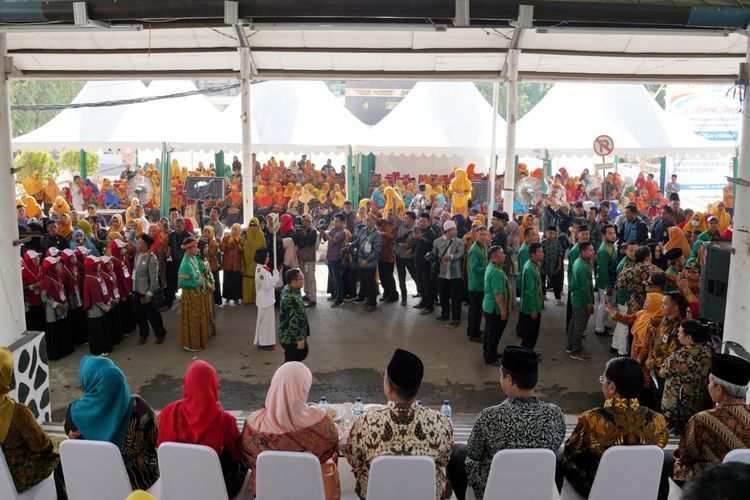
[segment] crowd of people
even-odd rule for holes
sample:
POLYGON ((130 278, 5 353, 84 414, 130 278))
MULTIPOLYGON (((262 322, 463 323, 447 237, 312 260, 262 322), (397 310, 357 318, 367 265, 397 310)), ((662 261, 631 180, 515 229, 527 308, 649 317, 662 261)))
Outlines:
MULTIPOLYGON (((491 211, 472 198, 474 169, 455 169, 453 176, 420 178, 418 184, 395 176, 375 180, 370 196, 356 206, 345 197, 331 162, 318 171, 304 158, 289 167, 272 159, 262 167, 257 163, 256 217, 243 229, 222 206, 213 206, 198 228, 175 206, 164 219, 152 220, 136 198, 106 226, 95 204, 88 205, 85 217, 61 196, 31 218, 28 203, 18 203, 18 227, 29 236, 21 256, 28 329, 44 330, 50 360, 71 354, 74 345, 88 343, 91 354, 105 357, 122 338, 138 331, 142 345, 153 328, 157 344, 165 341, 161 313, 174 305, 179 289, 181 346, 188 351, 204 350, 215 331, 216 307, 256 304, 257 312, 254 344, 261 349, 283 346, 285 365, 278 371, 297 370, 304 380, 310 325, 305 311, 325 295, 334 309, 353 302, 366 314, 392 302, 408 307, 407 272, 417 285, 415 309, 452 329, 460 327, 466 306, 466 340, 481 343, 484 363, 501 367, 501 385, 508 400, 480 414, 466 448, 454 445, 449 424, 415 403, 424 368, 414 354, 397 351, 384 386, 390 409, 360 418, 348 438, 346 455, 357 478, 357 492, 364 498, 369 464, 374 457, 398 449, 403 454, 435 454, 438 496, 452 488, 460 499, 467 484, 482 492, 494 451, 507 448, 545 447, 557 451, 565 438, 561 409, 533 397, 541 354, 536 347, 546 306, 566 307, 565 351, 572 360, 588 362, 586 332, 591 321, 595 334, 611 338, 611 358, 601 378, 605 406, 584 414, 564 447, 558 471, 579 493, 588 494, 601 453, 612 444, 665 444, 669 433, 683 436, 673 464, 669 456, 664 469, 677 483, 686 481, 736 447, 750 447, 750 410, 744 403, 750 371, 748 362, 716 352, 721 337, 701 316, 699 291, 709 243, 731 239, 731 200, 727 196, 700 212, 680 208, 680 188, 675 175, 662 193, 651 178, 639 178, 631 189, 612 173, 599 183, 586 173, 572 179, 563 170, 545 183, 551 188, 540 204, 509 215, 496 205, 491 211), (518 309, 515 331, 521 345, 497 352, 512 311, 518 309), (324 245, 328 277, 325 294, 319 293, 315 270, 320 245, 324 245), (380 435, 385 427, 403 429, 387 439, 380 435), (731 428, 718 436, 714 428, 731 420, 731 428)), ((242 443, 261 451, 269 433, 285 434, 289 447, 305 445, 293 434, 322 424, 315 435, 338 438, 313 410, 279 421, 279 414, 258 416, 252 431, 243 430, 242 443)), ((280 383, 270 388, 267 408, 293 396, 306 399, 311 382, 280 383)), ((323 462, 335 464, 333 446, 314 440, 306 450, 316 452, 323 462)), ((253 469, 254 459, 228 445, 214 449, 253 469)), ((149 410, 143 401, 133 397, 131 405, 143 422, 149 410)), ((82 424, 65 429, 74 438, 82 424)), ((143 472, 141 485, 148 488, 149 472, 143 472)), ((143 429, 152 442, 156 430, 143 429)), ((529 176, 523 165, 518 176, 529 176)), ((238 440, 228 430, 224 438, 238 440)))

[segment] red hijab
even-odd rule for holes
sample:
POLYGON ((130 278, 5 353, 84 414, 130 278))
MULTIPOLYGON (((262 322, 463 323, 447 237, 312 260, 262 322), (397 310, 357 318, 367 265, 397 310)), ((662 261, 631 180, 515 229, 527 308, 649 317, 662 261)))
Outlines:
POLYGON ((229 421, 229 425, 237 426, 236 421, 232 415, 225 412, 218 401, 219 391, 219 382, 215 369, 208 363, 202 360, 197 360, 190 365, 185 375, 183 399, 171 403, 162 410, 159 416, 159 427, 158 444, 165 442, 177 442, 191 444, 198 444, 210 447, 220 455, 223 451, 226 440, 224 431, 226 424, 223 420, 229 421))
POLYGON ((70 294, 80 295, 80 283, 77 262, 74 251, 65 248, 62 253, 63 270, 62 271, 62 282, 67 293, 70 294))
POLYGON ((283 234, 294 230, 293 219, 291 215, 287 214, 283 214, 280 218, 280 233, 283 234))
POLYGON ((86 311, 94 304, 99 303, 105 303, 109 301, 106 295, 106 287, 99 277, 98 270, 99 265, 95 257, 86 257, 84 264, 85 273, 83 291, 83 306, 86 311))
POLYGON ((25 296, 30 305, 37 306, 42 304, 41 297, 39 289, 33 290, 27 289, 28 286, 39 284, 42 276, 40 267, 38 262, 39 254, 33 250, 28 250, 23 254, 22 277, 22 284, 23 282, 25 296))
POLYGON ((53 257, 48 257, 44 259, 43 266, 43 276, 39 284, 41 289, 47 292, 48 295, 56 302, 67 305, 67 298, 61 279, 60 267, 61 267, 59 258, 53 257))

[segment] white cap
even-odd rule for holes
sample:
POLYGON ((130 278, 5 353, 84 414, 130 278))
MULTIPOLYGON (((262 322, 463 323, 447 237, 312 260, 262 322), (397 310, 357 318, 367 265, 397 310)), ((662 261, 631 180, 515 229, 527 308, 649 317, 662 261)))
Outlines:
POLYGON ((54 257, 58 255, 59 253, 59 249, 56 247, 50 247, 47 251, 48 256, 54 257))
POLYGON ((451 229, 455 229, 457 227, 454 221, 452 220, 448 220, 443 223, 443 230, 447 232, 447 231, 451 229))
POLYGON ((127 244, 126 242, 120 239, 116 239, 112 240, 114 241, 117 247, 122 248, 126 246, 127 244))
POLYGON ((36 251, 32 250, 28 250, 26 253, 27 256, 32 259, 36 259, 39 255, 36 251))
POLYGON ((111 256, 106 256, 106 255, 99 258, 100 261, 106 264, 110 262, 111 260, 111 256))
POLYGON ((83 246, 78 246, 77 249, 82 255, 87 255, 90 253, 89 249, 83 246))
POLYGON ((49 263, 54 264, 58 263, 60 259, 56 257, 49 256, 44 259, 44 260, 49 263))
POLYGON ((62 251, 62 254, 69 256, 71 256, 75 254, 75 252, 71 249, 67 248, 62 251))

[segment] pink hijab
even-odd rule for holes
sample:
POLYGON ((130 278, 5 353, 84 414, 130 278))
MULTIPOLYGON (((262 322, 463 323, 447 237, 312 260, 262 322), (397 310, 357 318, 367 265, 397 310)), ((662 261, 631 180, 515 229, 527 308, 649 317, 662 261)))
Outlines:
POLYGON ((287 362, 277 369, 273 377, 266 397, 265 408, 254 412, 248 416, 245 424, 261 433, 272 434, 283 434, 300 431, 313 426, 322 420, 326 416, 324 412, 315 407, 308 406, 307 402, 313 378, 309 369, 303 364, 299 362, 287 362))

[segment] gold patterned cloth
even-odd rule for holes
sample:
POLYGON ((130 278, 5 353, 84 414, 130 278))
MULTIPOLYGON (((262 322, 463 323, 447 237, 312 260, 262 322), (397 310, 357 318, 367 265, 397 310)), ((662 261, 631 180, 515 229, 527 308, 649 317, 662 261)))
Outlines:
POLYGON ((678 447, 674 454, 675 461, 673 479, 677 481, 686 481, 701 471, 706 464, 721 463, 728 452, 735 449, 750 448, 750 407, 741 400, 729 400, 716 406, 715 408, 698 413, 689 420, 684 430, 678 447))
POLYGON ((386 408, 367 412, 354 423, 346 444, 345 453, 356 479, 356 491, 361 499, 366 497, 370 465, 375 458, 384 455, 411 456, 428 456, 434 459, 436 467, 436 499, 442 499, 446 484, 446 468, 452 451, 453 437, 451 422, 439 413, 416 404, 390 402, 386 408))
POLYGON ((639 405, 637 399, 613 398, 605 401, 604 407, 590 410, 582 414, 572 434, 565 443, 562 464, 565 477, 578 493, 588 497, 602 454, 611 446, 622 445, 656 445, 663 448, 667 444, 669 436, 667 425, 664 416, 639 405))
POLYGON ((180 311, 180 335, 182 347, 189 349, 196 350, 207 348, 208 344, 208 338, 212 331, 211 324, 211 317, 208 313, 206 305, 205 293, 199 289, 189 290, 183 289, 181 298, 180 311))

